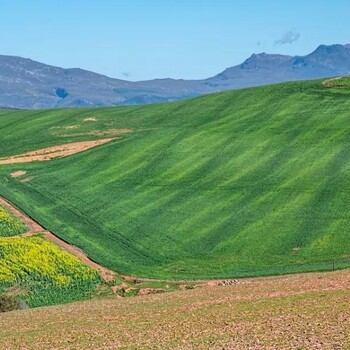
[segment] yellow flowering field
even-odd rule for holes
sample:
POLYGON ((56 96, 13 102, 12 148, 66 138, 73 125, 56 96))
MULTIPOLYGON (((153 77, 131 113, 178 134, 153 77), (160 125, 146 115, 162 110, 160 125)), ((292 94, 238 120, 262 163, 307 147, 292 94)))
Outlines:
POLYGON ((22 233, 26 231, 26 227, 22 222, 17 219, 10 213, 2 207, 0 207, 0 237, 10 236, 15 235, 22 233))
POLYGON ((91 296, 96 289, 96 285, 101 281, 96 271, 87 266, 74 256, 64 251, 54 244, 39 236, 33 236, 31 237, 7 238, 0 238, 0 293, 15 289, 21 291, 20 297, 31 306, 36 306, 49 305, 82 299, 91 296))

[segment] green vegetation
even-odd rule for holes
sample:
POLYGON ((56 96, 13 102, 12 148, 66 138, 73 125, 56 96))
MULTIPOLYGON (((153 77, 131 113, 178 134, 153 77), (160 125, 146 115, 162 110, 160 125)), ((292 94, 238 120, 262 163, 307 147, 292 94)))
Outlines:
POLYGON ((132 133, 124 134, 114 141, 76 155, 47 162, 0 166, 0 193, 61 238, 83 249, 94 260, 121 273, 156 278, 197 278, 228 277, 332 269, 334 260, 337 268, 349 266, 350 238, 350 91, 327 88, 319 81, 289 83, 210 95, 175 103, 133 107, 53 110, 49 111, 14 111, 0 116, 1 157, 72 141, 102 138, 90 132, 124 128, 134 129, 132 133), (26 170, 31 181, 24 183, 9 176, 15 170, 26 170), (97 121, 83 121, 92 117, 97 121))
POLYGON ((96 291, 96 285, 100 280, 97 272, 88 267, 73 256, 63 251, 53 244, 38 236, 33 237, 19 238, 0 238, 0 293, 5 293, 1 299, 4 311, 8 311, 9 307, 18 308, 13 300, 21 300, 26 302, 30 306, 38 306, 49 305, 87 298, 96 291))
POLYGON ((10 213, 2 207, 0 207, 0 237, 4 237, 21 234, 22 233, 26 231, 26 227, 22 222, 18 220, 10 213))

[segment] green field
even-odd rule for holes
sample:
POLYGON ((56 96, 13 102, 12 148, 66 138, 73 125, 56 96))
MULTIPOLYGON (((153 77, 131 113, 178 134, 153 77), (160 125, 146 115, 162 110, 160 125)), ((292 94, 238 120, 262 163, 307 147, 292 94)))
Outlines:
POLYGON ((176 103, 131 107, 51 110, 43 111, 14 111, 0 115, 0 157, 14 155, 28 151, 72 141, 103 138, 88 132, 99 130, 99 136, 110 129, 131 128, 133 132, 121 135, 118 139, 80 154, 47 162, 0 166, 0 193, 61 238, 83 249, 94 260, 121 273, 154 278, 204 278, 270 274, 288 272, 331 269, 335 260, 335 268, 350 266, 350 90, 343 81, 341 87, 326 87, 319 81, 289 83, 210 95, 176 103), (9 176, 15 170, 26 170, 32 180, 24 183, 9 176), (94 117, 97 121, 83 121, 94 117))

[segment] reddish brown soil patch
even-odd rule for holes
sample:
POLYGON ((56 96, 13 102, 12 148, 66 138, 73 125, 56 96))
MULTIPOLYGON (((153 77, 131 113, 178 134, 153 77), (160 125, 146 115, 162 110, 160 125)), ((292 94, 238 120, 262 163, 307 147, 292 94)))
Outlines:
POLYGON ((69 130, 70 129, 75 129, 79 128, 79 125, 72 125, 71 126, 67 126, 64 128, 69 130))
POLYGON ((123 290, 126 291, 124 290, 130 287, 125 283, 124 282, 120 285, 117 285, 112 287, 111 289, 114 294, 118 293, 118 292, 123 290))
POLYGON ((188 285, 184 284, 180 284, 178 287, 179 290, 190 290, 195 288, 195 286, 188 285))
POLYGON ((0 165, 9 164, 24 163, 36 161, 47 161, 56 158, 63 157, 71 155, 82 152, 91 148, 104 144, 113 140, 115 138, 106 138, 108 139, 103 139, 91 141, 87 141, 70 143, 57 146, 50 147, 38 150, 29 152, 19 155, 4 158, 0 158, 0 165))
POLYGON ((97 120, 97 118, 95 117, 88 117, 82 120, 85 122, 93 122, 97 120))
POLYGON ((216 280, 210 281, 204 284, 198 286, 216 287, 221 286, 227 286, 234 285, 239 283, 238 280, 234 279, 232 280, 216 280))
POLYGON ((138 291, 138 289, 133 287, 129 287, 125 288, 122 288, 125 294, 135 293, 133 294, 136 295, 138 291))
POLYGON ((332 87, 332 83, 337 80, 339 80, 343 78, 342 76, 338 76, 340 77, 336 77, 334 78, 328 79, 322 82, 322 86, 323 85, 326 87, 332 87))
POLYGON ((26 171, 19 170, 19 171, 12 172, 11 175, 12 178, 17 178, 22 176, 26 174, 28 172, 26 171))
POLYGON ((137 295, 144 295, 157 294, 166 292, 166 290, 161 288, 142 288, 138 291, 137 295))
POLYGON ((26 183, 29 182, 35 178, 33 177, 29 177, 27 178, 23 178, 25 179, 21 180, 22 183, 26 183))

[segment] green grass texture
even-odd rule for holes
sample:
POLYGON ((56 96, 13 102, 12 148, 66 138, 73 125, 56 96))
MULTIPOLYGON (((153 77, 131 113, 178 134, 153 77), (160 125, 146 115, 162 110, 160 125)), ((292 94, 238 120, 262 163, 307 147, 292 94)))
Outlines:
POLYGON ((61 238, 83 249, 93 260, 122 273, 145 277, 176 279, 229 277, 331 269, 334 261, 342 268, 350 265, 350 89, 344 77, 341 86, 321 84, 323 80, 287 83, 208 95, 186 101, 145 106, 24 111, 12 111, 0 115, 0 157, 8 156, 74 141, 103 138, 100 131, 129 127, 133 132, 119 136, 114 141, 75 155, 45 162, 0 166, 0 193, 61 238), (9 176, 14 170, 26 170, 31 181, 24 183, 9 176), (100 135, 92 135, 90 131, 99 131, 100 135), (96 121, 83 121, 94 117, 96 121))

